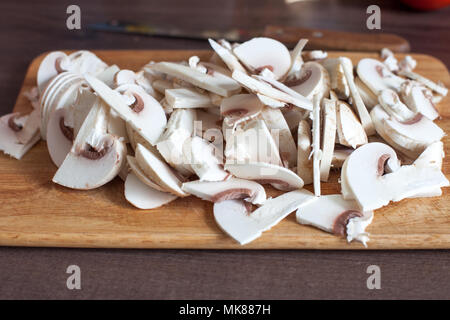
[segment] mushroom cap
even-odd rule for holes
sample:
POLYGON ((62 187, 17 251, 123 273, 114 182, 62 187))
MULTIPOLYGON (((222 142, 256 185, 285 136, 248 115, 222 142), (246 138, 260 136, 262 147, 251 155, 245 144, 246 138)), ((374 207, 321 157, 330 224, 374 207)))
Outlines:
POLYGON ((233 49, 233 52, 238 58, 247 68, 256 72, 265 68, 269 68, 273 72, 277 80, 281 78, 288 72, 291 65, 291 57, 289 52, 285 45, 276 40, 268 38, 261 37, 259 38, 254 38, 239 45, 233 49))
POLYGON ((42 94, 48 82, 62 71, 58 66, 60 61, 67 56, 64 52, 59 51, 55 51, 48 54, 46 56, 42 61, 39 67, 37 74, 37 84, 39 92, 42 94))
POLYGON ((258 182, 235 178, 231 178, 223 181, 203 181, 197 180, 183 183, 182 188, 185 192, 196 196, 204 200, 215 202, 221 202, 226 200, 243 199, 254 204, 263 204, 266 200, 266 194, 264 189, 258 182))
POLYGON ((159 191, 145 184, 133 173, 129 173, 126 178, 125 183, 124 192, 126 200, 136 207, 140 209, 153 209, 164 205, 176 199, 178 197, 169 193, 159 191))
POLYGON ((436 120, 439 116, 439 112, 435 107, 431 99, 425 95, 426 88, 419 86, 413 86, 408 93, 402 92, 402 97, 406 104, 413 110, 422 114, 431 120, 436 120))
POLYGON ((246 121, 253 118, 257 117, 260 113, 263 107, 263 105, 255 94, 239 94, 223 99, 220 108, 220 113, 224 118, 224 120, 228 125, 233 127, 239 123, 246 121))
POLYGON ((326 92, 330 90, 330 81, 328 73, 323 66, 316 62, 308 62, 303 64, 298 80, 294 80, 287 84, 288 87, 305 97, 311 99, 315 94, 319 94, 326 97, 326 92))
POLYGON ((231 163, 227 162, 225 165, 225 169, 238 178, 252 180, 262 183, 269 183, 277 189, 285 191, 293 190, 302 188, 304 184, 302 179, 292 171, 283 167, 267 163, 261 162, 237 163, 231 163))

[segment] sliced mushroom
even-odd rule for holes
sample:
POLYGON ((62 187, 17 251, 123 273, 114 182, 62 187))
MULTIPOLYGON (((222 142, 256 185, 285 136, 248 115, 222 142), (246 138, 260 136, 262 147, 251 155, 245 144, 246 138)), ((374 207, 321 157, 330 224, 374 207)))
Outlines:
POLYGON ((125 183, 124 192, 126 200, 136 207, 140 209, 153 209, 164 205, 176 199, 178 197, 169 193, 163 192, 156 190, 145 184, 133 173, 129 173, 126 178, 125 183))
POLYGON ((307 39, 300 39, 290 54, 291 56, 291 65, 284 79, 288 81, 296 78, 301 69, 303 64, 302 53, 303 50, 308 41, 307 39))
POLYGON ((168 165, 157 156, 140 144, 138 144, 136 148, 135 155, 136 160, 138 165, 149 179, 153 181, 168 192, 169 192, 177 196, 184 197, 189 196, 181 188, 182 183, 177 176, 168 165))
POLYGON ((405 82, 405 83, 402 87, 401 96, 403 100, 413 111, 418 112, 422 114, 431 120, 435 120, 439 117, 439 113, 434 104, 432 99, 432 95, 430 91, 423 86, 419 86, 409 82, 405 82))
POLYGON ((48 54, 42 61, 39 67, 37 74, 37 83, 38 89, 41 95, 49 82, 53 78, 60 73, 66 71, 61 68, 61 62, 63 58, 68 57, 65 53, 60 51, 56 51, 48 54))
POLYGON ((167 89, 165 92, 165 96, 167 103, 170 107, 175 109, 180 108, 206 108, 214 106, 209 95, 200 93, 195 90, 187 88, 180 88, 176 89, 167 89))
POLYGON ((118 66, 116 65, 112 65, 108 67, 96 76, 99 80, 103 82, 111 88, 113 88, 115 85, 114 80, 116 75, 120 70, 118 66))
POLYGON ((365 131, 368 136, 375 134, 375 129, 372 120, 368 111, 364 103, 354 82, 353 70, 353 66, 351 60, 345 57, 340 57, 341 64, 343 68, 344 74, 348 84, 350 91, 350 95, 352 99, 352 105, 356 110, 358 114, 361 124, 365 131))
POLYGON ((297 150, 296 145, 288 125, 282 113, 279 109, 276 109, 268 107, 264 107, 260 115, 260 116, 265 122, 274 140, 277 145, 283 166, 287 168, 294 168, 297 164, 297 150))
POLYGON ((217 223, 222 230, 242 245, 244 245, 256 239, 261 236, 263 232, 268 230, 277 224, 288 215, 299 207, 316 199, 311 192, 304 190, 295 190, 281 195, 277 197, 266 200, 262 206, 252 212, 248 208, 243 201, 231 200, 220 202, 214 204, 214 216, 217 223))
POLYGON ((224 118, 225 125, 235 128, 237 124, 247 121, 256 117, 260 114, 263 108, 263 105, 256 95, 252 94, 240 94, 227 98, 223 99, 220 108, 220 113, 224 118))
POLYGON ((350 95, 350 91, 348 83, 345 77, 344 71, 341 62, 339 58, 329 58, 324 60, 322 64, 327 70, 330 77, 330 84, 331 90, 335 90, 334 91, 340 99, 344 100, 348 99, 350 95))
POLYGON ((321 192, 320 179, 321 174, 320 173, 320 162, 322 155, 322 151, 320 148, 320 120, 321 122, 320 113, 320 96, 316 94, 313 98, 313 103, 314 107, 313 111, 310 116, 312 117, 312 148, 313 170, 313 178, 314 192, 315 196, 320 196, 321 192))
POLYGON ((203 139, 197 136, 193 136, 184 146, 184 157, 189 160, 190 165, 201 181, 222 181, 229 177, 229 175, 223 168, 223 157, 219 150, 214 145, 203 139))
POLYGON ((374 94, 378 96, 380 91, 386 89, 391 89, 399 93, 402 84, 405 80, 397 76, 390 71, 384 64, 377 60, 368 58, 364 58, 359 61, 357 68, 357 72, 358 76, 374 94))
POLYGON ((250 70, 254 73, 259 73, 264 68, 270 69, 274 74, 277 80, 278 79, 282 78, 289 70, 291 63, 291 57, 287 48, 279 41, 269 38, 260 37, 258 38, 254 38, 239 45, 233 49, 233 52, 242 63, 250 70))
POLYGON ((298 93, 294 94, 290 91, 291 94, 285 92, 272 86, 273 82, 282 85, 282 84, 273 80, 272 80, 270 84, 259 80, 249 76, 242 72, 237 70, 233 72, 232 77, 242 85, 247 88, 250 92, 257 93, 282 102, 291 104, 306 110, 312 110, 312 105, 310 101, 304 97, 300 96, 298 93))
POLYGON ((365 230, 368 225, 373 221, 373 211, 369 211, 364 213, 360 212, 357 201, 343 199, 341 195, 328 195, 322 196, 316 200, 301 205, 296 214, 297 221, 301 224, 310 225, 339 236, 345 236, 348 242, 356 240, 362 243, 366 247, 369 240, 369 235, 365 230))
POLYGON ((250 121, 230 134, 231 129, 225 129, 226 145, 225 152, 225 156, 228 162, 246 163, 247 162, 263 162, 278 165, 282 165, 282 163, 277 145, 267 127, 263 119, 255 119, 250 121))
POLYGON ((426 147, 436 141, 440 141, 445 134, 442 129, 427 118, 419 114, 414 118, 407 122, 398 122, 395 118, 391 117, 378 105, 371 112, 372 117, 377 131, 380 136, 395 148, 399 150, 406 155, 412 158, 417 157, 420 153, 424 151, 426 147))
POLYGON ((18 113, 8 114, 0 118, 0 150, 13 157, 20 160, 25 153, 35 144, 40 140, 39 127, 39 110, 34 110, 31 114, 20 117, 18 113), (24 136, 21 132, 25 130, 27 131, 24 136), (37 117, 34 115, 37 114, 37 117))
POLYGON ((285 82, 286 86, 290 88, 308 99, 312 100, 314 95, 318 94, 320 98, 328 96, 330 89, 330 78, 327 71, 323 66, 316 62, 308 62, 303 65, 298 78, 285 82))
POLYGON ((441 85, 435 83, 429 79, 426 78, 414 72, 406 70, 401 70, 400 69, 399 74, 413 80, 415 80, 442 96, 446 96, 448 92, 448 89, 441 85))
POLYGON ((96 188, 101 186, 112 180, 119 172, 121 168, 127 152, 126 145, 119 139, 114 136, 107 134, 106 130, 107 126, 107 110, 99 100, 92 108, 82 126, 75 140, 71 150, 64 160, 53 178, 53 182, 69 188, 86 190, 96 188))
POLYGON ((60 167, 69 152, 71 151, 74 139, 75 139, 74 128, 68 125, 65 121, 68 118, 71 111, 69 108, 60 108, 52 113, 49 120, 47 128, 47 147, 51 158, 54 164, 58 167, 60 167))
POLYGON ((324 98, 323 101, 323 119, 322 142, 322 155, 320 163, 320 173, 321 181, 328 181, 330 171, 334 152, 337 126, 336 105, 336 101, 331 100, 324 98))
POLYGON ((253 180, 263 184, 270 184, 277 189, 287 191, 303 188, 304 183, 302 179, 292 171, 281 166, 260 162, 238 163, 226 162, 225 169, 238 178, 253 180))
POLYGON ((94 91, 116 112, 120 115, 124 121, 129 122, 134 129, 152 145, 156 144, 166 125, 167 121, 164 111, 159 103, 153 97, 149 95, 139 86, 130 86, 124 91, 122 95, 117 91, 111 89, 101 81, 87 74, 85 78, 94 91), (128 102, 125 98, 128 97, 128 102))
POLYGON ((380 91, 378 98, 380 104, 386 112, 397 120, 401 122, 407 122, 412 120, 416 115, 416 113, 410 110, 400 99, 396 92, 390 89, 385 89, 380 91))
POLYGON ((376 105, 378 104, 378 99, 376 95, 368 88, 366 84, 364 84, 359 77, 355 77, 354 80, 356 86, 363 101, 365 106, 366 106, 369 111, 376 105))
POLYGON ((338 135, 339 143, 345 146, 355 148, 368 142, 367 136, 361 124, 357 118, 348 104, 342 101, 337 101, 337 131, 338 135))
POLYGON ((164 95, 165 94, 165 90, 174 88, 174 86, 172 82, 168 80, 158 79, 153 82, 152 85, 155 90, 164 95))
POLYGON ((140 168, 138 163, 135 157, 128 155, 127 157, 127 161, 130 171, 143 183, 151 188, 162 192, 166 192, 167 189, 163 187, 156 183, 147 176, 144 171, 140 168))
POLYGON ((311 156, 312 152, 312 133, 310 123, 306 120, 300 120, 298 128, 298 137, 297 144, 298 148, 297 169, 297 173, 302 179, 306 185, 313 183, 313 165, 311 156))
POLYGON ((391 201, 398 201, 421 192, 430 190, 430 188, 448 186, 449 182, 439 169, 434 168, 411 165, 402 166, 393 172, 385 174, 385 165, 386 161, 398 163, 397 157, 394 150, 387 145, 380 143, 369 143, 359 148, 352 153, 347 160, 345 175, 346 183, 353 194, 360 207, 364 212, 377 209, 388 204, 391 201))
POLYGON ((255 182, 236 178, 231 178, 224 181, 203 181, 197 180, 183 183, 182 188, 185 192, 196 196, 204 200, 214 202, 221 202, 227 200, 242 199, 257 205, 263 204, 266 200, 266 194, 264 188, 259 184, 255 182))
POLYGON ((221 96, 227 97, 237 93, 242 89, 236 81, 229 77, 217 72, 212 75, 210 75, 180 64, 169 62, 160 62, 154 64, 151 68, 157 71, 162 72, 185 81, 205 90, 215 93, 221 96))
POLYGON ((156 145, 158 150, 168 164, 169 164, 184 176, 187 177, 194 173, 190 163, 185 161, 183 147, 186 142, 194 133, 194 122, 196 118, 196 113, 195 109, 176 109, 171 115, 167 124, 166 130, 164 132, 156 145))
POLYGON ((241 65, 239 61, 236 57, 232 52, 231 50, 221 45, 215 41, 211 39, 208 39, 209 43, 214 51, 218 55, 231 71, 232 72, 236 70, 238 70, 245 73, 246 72, 245 68, 241 65))
POLYGON ((354 150, 353 148, 350 148, 342 146, 337 144, 334 149, 333 155, 332 162, 331 164, 332 168, 342 168, 344 162, 347 158, 354 150))

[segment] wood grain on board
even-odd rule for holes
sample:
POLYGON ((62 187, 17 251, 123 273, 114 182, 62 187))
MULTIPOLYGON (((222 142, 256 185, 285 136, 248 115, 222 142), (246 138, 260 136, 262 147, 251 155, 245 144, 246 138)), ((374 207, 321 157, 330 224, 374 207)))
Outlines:
MULTIPOLYGON (((161 208, 150 210, 139 210, 130 205, 123 196, 123 182, 118 178, 98 189, 87 191, 76 191, 54 184, 51 180, 56 170, 48 154, 45 142, 41 141, 19 161, 2 154, 0 160, 0 245, 21 246, 94 247, 123 248, 179 248, 292 249, 364 249, 360 243, 348 243, 343 239, 308 226, 299 225, 292 214, 252 243, 242 247, 222 232, 214 221, 211 203, 193 197, 181 198, 161 208)), ((375 211, 374 221, 367 229, 370 235, 369 249, 391 249, 450 248, 450 190, 443 189, 443 196, 436 198, 407 199, 375 211)), ((185 60, 192 55, 208 58, 210 51, 124 51, 93 51, 108 64, 117 64, 119 68, 137 70, 151 60, 158 61, 165 60, 174 61, 185 60)), ((418 63, 417 72, 435 81, 439 80, 450 88, 450 78, 446 67, 438 60, 427 55, 413 54, 418 63)), ((14 110, 24 112, 31 108, 23 93, 35 85, 36 73, 42 54, 30 65, 14 110)), ((442 116, 437 122, 446 132, 450 132, 450 98, 446 97, 438 106, 442 116)), ((322 194, 339 193, 338 173, 334 171, 329 183, 322 183, 322 194)), ((377 58, 377 54, 367 53, 331 52, 330 56, 346 55, 356 63, 363 57, 377 58)), ((444 161, 443 171, 449 177, 450 161, 448 156, 444 161)), ((450 142, 447 135, 443 140, 448 155, 450 147, 450 142)), ((267 188, 269 196, 277 196, 278 191, 267 188)))

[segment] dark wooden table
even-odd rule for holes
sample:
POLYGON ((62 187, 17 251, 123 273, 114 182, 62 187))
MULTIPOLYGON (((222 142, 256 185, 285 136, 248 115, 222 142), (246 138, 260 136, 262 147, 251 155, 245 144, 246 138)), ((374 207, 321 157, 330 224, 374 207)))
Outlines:
MULTIPOLYGON (((0 299, 32 298, 36 299, 65 298, 84 299, 88 298, 203 299, 306 299, 329 298, 345 299, 354 298, 450 298, 450 251, 295 251, 283 251, 155 250, 101 250, 46 248, 13 248, 1 247, 0 252, 0 299), (77 264, 81 269, 82 290, 71 290, 66 289, 66 267, 77 264), (381 270, 381 290, 369 290, 366 285, 367 275, 366 270, 369 265, 378 265, 381 270)), ((113 34, 89 34, 83 29, 87 24, 115 18, 171 26, 195 28, 263 27, 269 23, 352 31, 366 31, 366 9, 373 1, 299 1, 289 5, 280 0, 231 1, 169 0, 137 1, 77 1, 82 13, 82 31, 70 31, 66 29, 66 7, 72 2, 43 0, 37 1, 20 1, 2 0, 0 4, 0 113, 4 114, 10 111, 15 101, 27 67, 32 58, 45 51, 60 49, 166 49, 209 48, 205 41, 175 40, 113 34)), ((411 11, 395 1, 377 1, 381 8, 382 31, 396 33, 408 39, 413 51, 434 55, 450 67, 450 8, 435 12, 423 13, 411 11)))

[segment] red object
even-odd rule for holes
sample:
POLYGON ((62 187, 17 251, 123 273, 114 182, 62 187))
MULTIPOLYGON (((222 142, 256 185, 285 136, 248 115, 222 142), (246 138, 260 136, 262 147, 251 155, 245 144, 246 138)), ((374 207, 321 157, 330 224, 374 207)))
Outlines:
POLYGON ((432 10, 436 10, 447 6, 450 5, 450 0, 402 0, 402 2, 411 7, 420 10, 426 10, 424 11, 432 10))

